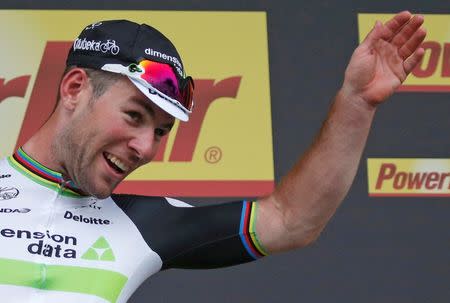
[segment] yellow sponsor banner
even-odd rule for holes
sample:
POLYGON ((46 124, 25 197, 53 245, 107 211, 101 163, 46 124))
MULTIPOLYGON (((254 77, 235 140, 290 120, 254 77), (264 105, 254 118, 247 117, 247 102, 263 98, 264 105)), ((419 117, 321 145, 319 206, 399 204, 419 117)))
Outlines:
POLYGON ((383 158, 371 158, 367 159, 369 195, 374 196, 450 196, 450 159, 427 159, 429 158, 415 159, 383 158))
POLYGON ((0 143, 0 157, 9 155, 33 133, 43 123, 55 101, 53 96, 56 89, 55 68, 61 69, 66 52, 83 27, 101 20, 114 19, 127 19, 140 23, 147 23, 157 28, 173 41, 182 57, 186 72, 194 78, 196 83, 194 115, 189 123, 177 123, 153 162, 141 168, 128 177, 121 191, 139 188, 138 193, 184 196, 233 196, 266 194, 273 186, 274 179, 266 14, 262 12, 203 12, 181 11, 141 11, 5 10, 0 12, 0 25, 6 29, 0 33, 4 46, 0 50, 0 126, 3 131, 0 143), (142 190, 142 185, 146 185, 147 190, 142 190), (158 191, 155 186, 165 188, 158 191), (148 183, 132 183, 136 181, 148 183))
MULTIPOLYGON (((422 46, 425 50, 424 60, 414 69, 399 90, 402 91, 425 91, 450 92, 450 14, 424 14, 425 21, 424 26, 427 31, 427 36, 422 46)), ((358 14, 359 41, 361 42, 374 25, 376 20, 384 22, 392 18, 393 14, 358 14)))

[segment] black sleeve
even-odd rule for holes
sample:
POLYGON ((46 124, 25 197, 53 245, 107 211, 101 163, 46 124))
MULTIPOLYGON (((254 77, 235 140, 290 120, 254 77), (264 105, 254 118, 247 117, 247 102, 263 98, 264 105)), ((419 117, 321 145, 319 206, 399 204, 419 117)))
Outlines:
POLYGON ((112 195, 113 200, 125 212, 138 228, 146 242, 154 251, 160 255, 163 261, 163 269, 174 268, 213 268, 233 265, 251 261, 263 256, 263 253, 250 233, 251 202, 242 201, 199 207, 177 207, 170 205, 164 197, 151 197, 131 195, 112 195))

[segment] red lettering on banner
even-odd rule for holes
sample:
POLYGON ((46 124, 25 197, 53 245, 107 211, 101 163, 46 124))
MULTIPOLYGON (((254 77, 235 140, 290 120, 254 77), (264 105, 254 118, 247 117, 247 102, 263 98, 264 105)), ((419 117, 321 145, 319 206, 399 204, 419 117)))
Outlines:
POLYGON ((0 103, 9 97, 23 97, 25 96, 28 85, 30 79, 30 75, 25 75, 23 76, 17 77, 13 79, 12 79, 5 83, 5 79, 4 78, 0 78, 0 103))
POLYGON ((212 80, 195 80, 196 91, 194 97, 194 101, 197 100, 194 105, 194 110, 191 116, 192 120, 189 124, 185 123, 181 123, 177 131, 175 139, 170 156, 169 161, 178 162, 188 162, 192 161, 193 155, 204 118, 209 107, 216 99, 224 97, 232 98, 236 98, 240 83, 241 76, 227 78, 216 83, 212 80))
POLYGON ((437 188, 439 179, 439 174, 435 172, 432 172, 428 174, 425 185, 425 188, 429 189, 433 189, 437 188))
MULTIPOLYGON (((446 180, 450 181, 450 177, 450 173, 432 172, 416 172, 414 173, 401 171, 397 172, 397 168, 395 164, 391 163, 385 163, 381 165, 379 173, 376 184, 376 189, 378 190, 382 188, 384 182, 390 180, 393 182, 393 188, 397 190, 406 189, 422 189, 424 188, 430 190, 437 189, 442 190, 446 180)), ((449 183, 448 189, 450 189, 450 182, 449 183)))
POLYGON ((38 71, 33 89, 25 115, 21 130, 16 145, 16 149, 21 146, 41 127, 48 117, 52 110, 56 102, 58 85, 65 66, 65 62, 68 50, 72 43, 70 42, 47 42, 41 62, 38 71))
POLYGON ((412 73, 415 77, 422 78, 431 77, 429 76, 433 75, 436 70, 441 51, 441 47, 439 43, 434 41, 429 41, 422 43, 421 47, 423 47, 426 53, 427 51, 431 52, 430 55, 429 60, 426 64, 426 65, 423 70, 422 65, 426 62, 423 62, 419 64, 413 69, 412 73))
POLYGON ((425 173, 423 174, 417 173, 413 175, 414 174, 410 173, 409 172, 410 178, 408 178, 408 189, 412 189, 414 188, 419 189, 421 188, 423 183, 424 183, 425 178, 427 178, 427 174, 425 173))
POLYGON ((445 43, 444 45, 443 60, 442 73, 442 77, 450 77, 450 43, 445 43))
POLYGON ((442 66, 441 77, 450 77, 450 43, 445 43, 442 48, 439 42, 433 41, 427 41, 421 45, 425 50, 430 52, 430 56, 428 62, 423 62, 419 64, 413 69, 412 74, 416 77, 420 78, 424 78, 429 77, 436 73, 437 68, 439 64, 440 58, 442 52, 442 66))
POLYGON ((405 185, 407 180, 407 174, 404 172, 400 172, 397 174, 395 174, 394 179, 393 187, 396 189, 400 189, 404 188, 405 185))
MULTIPOLYGON (((448 176, 450 179, 450 173, 446 173, 448 174, 442 174, 439 184, 439 188, 442 188, 443 186, 444 178, 445 180, 448 176)), ((448 188, 446 189, 450 189, 450 183, 449 181, 448 188)))
MULTIPOLYGON (((169 160, 171 162, 188 162, 192 161, 193 156, 195 149, 205 116, 210 105, 218 99, 223 97, 236 98, 240 84, 241 77, 237 76, 224 79, 216 83, 214 80, 206 79, 195 80, 195 92, 194 99, 195 103, 193 112, 188 123, 180 123, 180 124, 175 135, 176 135, 170 155, 169 160)), ((159 150, 153 160, 153 162, 163 161, 167 143, 167 137, 164 137, 164 140, 160 142, 159 150)))
POLYGON ((392 163, 385 163, 381 165, 380 171, 377 179, 376 188, 377 189, 381 189, 383 181, 387 179, 389 179, 393 177, 395 173, 396 169, 396 165, 392 163))

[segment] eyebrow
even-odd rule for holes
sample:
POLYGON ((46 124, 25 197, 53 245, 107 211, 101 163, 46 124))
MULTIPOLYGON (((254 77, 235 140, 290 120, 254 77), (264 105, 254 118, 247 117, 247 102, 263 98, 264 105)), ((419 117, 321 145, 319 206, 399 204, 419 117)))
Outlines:
MULTIPOLYGON (((147 100, 143 100, 140 98, 132 98, 132 101, 138 104, 144 108, 153 119, 155 117, 155 113, 153 109, 150 105, 147 100)), ((167 129, 169 131, 173 128, 174 124, 174 122, 170 122, 170 123, 163 124, 162 127, 167 129)))

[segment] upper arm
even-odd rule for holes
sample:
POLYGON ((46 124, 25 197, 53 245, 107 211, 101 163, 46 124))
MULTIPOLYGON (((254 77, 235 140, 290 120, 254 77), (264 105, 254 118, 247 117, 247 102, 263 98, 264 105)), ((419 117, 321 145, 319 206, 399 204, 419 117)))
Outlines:
POLYGON ((212 268, 232 265, 254 260, 262 256, 257 247, 254 237, 251 233, 251 217, 252 203, 242 201, 198 207, 179 207, 169 204, 165 198, 122 195, 114 198, 130 218, 135 223, 144 239, 153 250, 158 253, 163 261, 163 269, 176 267, 181 268, 212 268), (124 205, 123 200, 127 200, 126 208, 124 205))

